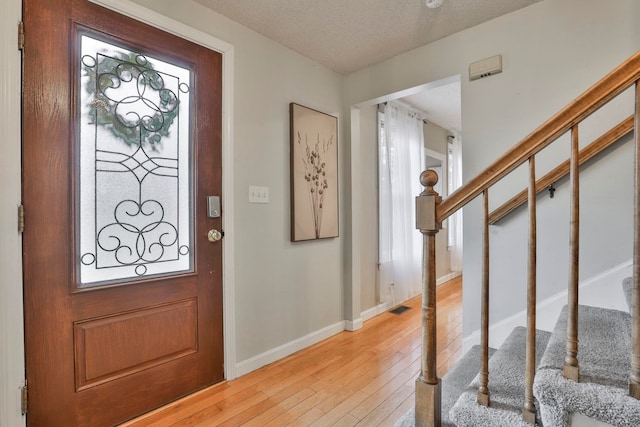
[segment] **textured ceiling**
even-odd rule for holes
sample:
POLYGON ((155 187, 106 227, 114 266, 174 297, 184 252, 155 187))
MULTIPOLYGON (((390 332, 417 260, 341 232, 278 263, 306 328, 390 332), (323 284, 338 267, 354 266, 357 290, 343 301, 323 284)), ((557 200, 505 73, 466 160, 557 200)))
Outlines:
POLYGON ((442 6, 436 9, 426 8, 424 0, 194 0, 199 3, 309 58, 341 74, 347 74, 470 27, 530 5, 541 0, 445 0, 442 6))

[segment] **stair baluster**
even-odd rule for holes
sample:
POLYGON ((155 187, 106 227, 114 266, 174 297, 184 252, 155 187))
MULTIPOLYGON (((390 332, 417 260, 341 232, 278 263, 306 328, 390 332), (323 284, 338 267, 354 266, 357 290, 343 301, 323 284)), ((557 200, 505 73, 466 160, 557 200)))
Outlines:
POLYGON ((563 368, 563 374, 565 378, 575 381, 579 381, 579 363, 577 358, 578 352, 578 317, 579 261, 579 147, 578 126, 576 123, 571 130, 570 182, 571 187, 570 224, 570 243, 568 297, 568 308, 566 347, 566 353, 563 368))
POLYGON ((631 308, 632 320, 632 339, 631 372, 629 382, 629 395, 640 400, 640 131, 638 128, 640 125, 640 80, 635 82, 635 122, 634 133, 635 151, 634 206, 634 238, 633 271, 632 306, 631 308))
POLYGON ((437 377, 436 366, 436 344, 437 340, 436 331, 436 287, 435 264, 435 235, 442 226, 436 220, 436 208, 442 199, 432 187, 439 181, 436 171, 426 170, 420 176, 420 182, 426 188, 416 199, 416 228, 423 234, 422 299, 422 344, 421 367, 420 375, 416 381, 415 402, 415 427, 441 427, 441 380, 437 377))
POLYGON ((527 332, 526 355, 526 364, 525 373, 526 377, 525 388, 525 399, 522 416, 524 421, 530 424, 535 424, 536 418, 536 414, 533 391, 533 385, 535 373, 536 349, 536 252, 537 248, 536 227, 536 187, 535 164, 535 156, 529 157, 529 177, 528 200, 529 226, 529 234, 528 247, 529 251, 528 260, 527 306, 527 332))
POLYGON ((479 378, 480 383, 477 395, 477 402, 482 405, 486 406, 490 406, 490 394, 488 386, 489 376, 488 363, 489 365, 489 343, 488 339, 489 335, 489 213, 488 190, 483 190, 484 217, 483 226, 483 259, 482 282, 481 315, 481 331, 480 364, 479 378))

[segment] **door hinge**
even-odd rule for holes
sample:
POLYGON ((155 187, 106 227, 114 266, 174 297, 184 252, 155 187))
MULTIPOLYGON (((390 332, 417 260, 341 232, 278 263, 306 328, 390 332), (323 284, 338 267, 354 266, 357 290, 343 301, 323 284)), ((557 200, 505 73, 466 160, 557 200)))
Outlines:
POLYGON ((24 22, 20 21, 18 25, 18 49, 22 51, 24 48, 25 43, 24 22))
POLYGON ((20 204, 18 207, 18 231, 19 233, 23 233, 25 229, 24 209, 24 205, 20 204))
POLYGON ((25 385, 21 388, 21 411, 22 415, 26 415, 28 411, 28 388, 26 383, 25 381, 25 385))

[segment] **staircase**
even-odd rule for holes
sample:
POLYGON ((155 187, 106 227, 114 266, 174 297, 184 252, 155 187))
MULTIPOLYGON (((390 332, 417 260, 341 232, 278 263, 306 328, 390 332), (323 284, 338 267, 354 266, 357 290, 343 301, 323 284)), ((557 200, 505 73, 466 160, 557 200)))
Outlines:
POLYGON ((631 317, 629 313, 589 306, 579 306, 579 326, 581 334, 578 353, 580 354, 580 382, 568 380, 562 376, 562 366, 565 349, 565 335, 567 320, 567 308, 563 310, 539 365, 534 384, 534 394, 540 405, 542 424, 549 427, 570 425, 571 414, 580 413, 609 424, 622 427, 640 426, 640 401, 628 395, 628 377, 630 369, 631 337, 631 317))
POLYGON ((443 200, 433 188, 439 178, 433 170, 424 171, 419 178, 425 189, 416 199, 416 224, 423 236, 424 257, 423 263, 422 352, 420 377, 416 380, 416 407, 398 422, 398 426, 474 426, 532 426, 563 427, 571 425, 571 414, 578 413, 615 426, 640 427, 640 131, 640 50, 522 140, 472 180, 443 200), (580 164, 595 155, 595 147, 610 143, 634 129, 635 151, 633 276, 623 283, 629 299, 630 313, 578 305, 580 217, 579 200, 580 164), (470 351, 456 367, 441 380, 436 373, 435 237, 445 219, 481 194, 483 206, 481 344, 470 351), (526 200, 528 208, 527 328, 516 328, 496 353, 489 347, 489 226, 526 200), (568 300, 552 334, 536 330, 536 261, 537 247, 536 196, 544 188, 541 183, 568 173, 570 178, 569 266, 568 300), (631 86, 635 89, 635 108, 632 116, 609 131, 583 151, 579 150, 579 127, 582 121, 631 86), (528 188, 495 213, 489 214, 489 193, 492 186, 518 167, 527 164, 529 172, 528 188), (535 155, 565 134, 570 134, 571 146, 570 159, 541 180, 536 180, 535 155))
MULTIPOLYGON (((567 318, 567 306, 562 312, 552 333, 541 331, 536 332, 537 366, 534 385, 537 413, 536 426, 561 427, 570 426, 572 413, 579 413, 614 426, 627 427, 640 427, 640 401, 627 395, 628 381, 631 326, 631 316, 628 312, 588 306, 579 306, 579 326, 581 337, 579 348, 581 373, 579 382, 568 380, 562 376, 567 318)), ((491 387, 491 403, 489 407, 478 404, 479 374, 480 346, 474 346, 442 380, 442 426, 448 427, 511 426, 531 426, 521 418, 521 406, 526 384, 522 375, 525 365, 526 328, 516 327, 498 350, 490 349, 489 372, 489 383, 491 387)), ((415 412, 412 410, 396 423, 397 427, 415 426, 415 412)), ((622 283, 629 298, 632 280, 628 278, 622 283)), ((632 302, 626 298, 630 308, 632 302)))

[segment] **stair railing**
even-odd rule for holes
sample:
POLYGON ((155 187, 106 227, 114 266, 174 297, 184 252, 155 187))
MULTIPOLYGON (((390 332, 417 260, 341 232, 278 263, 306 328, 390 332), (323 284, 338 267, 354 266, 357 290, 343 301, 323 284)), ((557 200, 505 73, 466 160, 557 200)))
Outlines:
MULTIPOLYGON (((579 152, 579 166, 581 166, 629 133, 634 130, 634 115, 631 115, 598 138, 579 152)), ((525 189, 491 212, 489 216, 489 224, 494 225, 519 207, 527 201, 527 193, 528 189, 525 189)), ((548 189, 552 190, 552 185, 570 173, 570 160, 567 160, 536 181, 536 190, 538 194, 548 189)))
POLYGON ((422 324, 422 351, 420 375, 416 381, 415 426, 439 427, 441 423, 441 381, 436 374, 436 316, 435 237, 445 219, 483 193, 483 225, 481 343, 480 385, 477 402, 486 406, 491 404, 488 382, 489 268, 489 236, 488 227, 490 220, 488 209, 489 188, 520 165, 529 162, 529 182, 527 194, 529 218, 527 305, 527 333, 525 379, 526 383, 522 417, 527 423, 535 424, 536 417, 533 393, 533 383, 535 371, 536 287, 536 196, 538 191, 535 173, 535 155, 567 132, 571 130, 571 157, 569 161, 571 196, 570 223, 570 261, 567 338, 563 373, 568 379, 579 380, 577 312, 578 308, 579 201, 579 167, 580 161, 578 127, 583 120, 628 88, 635 84, 634 140, 635 145, 633 292, 632 297, 632 347, 629 395, 640 400, 640 131, 640 50, 514 146, 481 173, 443 200, 433 188, 439 179, 435 171, 427 170, 420 175, 420 180, 425 189, 416 199, 416 226, 423 235, 422 324))

